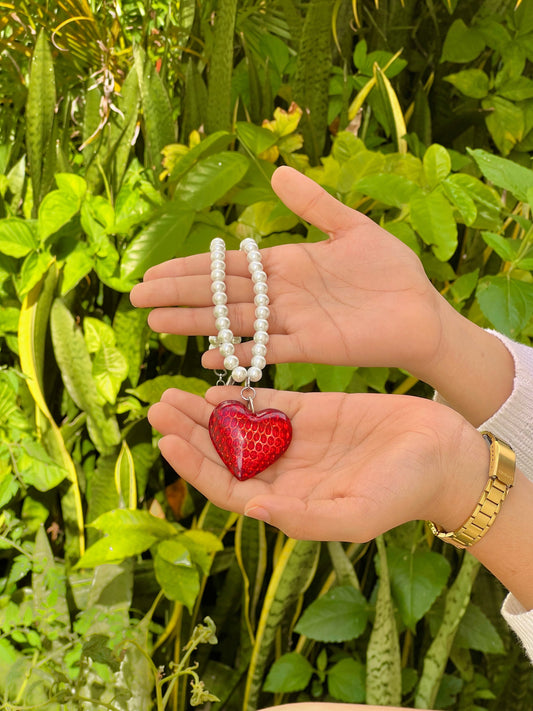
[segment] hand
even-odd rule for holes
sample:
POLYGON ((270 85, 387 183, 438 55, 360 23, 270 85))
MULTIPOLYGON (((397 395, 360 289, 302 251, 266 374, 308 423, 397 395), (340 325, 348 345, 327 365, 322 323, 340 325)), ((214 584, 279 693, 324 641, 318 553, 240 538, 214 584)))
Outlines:
MULTIPOLYGON (((288 245, 262 249, 263 261, 269 280, 269 295, 271 300, 270 337, 267 358, 270 363, 295 361, 364 366, 399 366, 423 378, 434 360, 442 355, 439 351, 443 335, 443 309, 455 313, 431 285, 418 258, 408 247, 363 215, 342 204, 311 180, 291 168, 283 167, 276 171, 272 179, 273 188, 291 210, 329 235, 330 239, 321 243, 288 245)), ((131 299, 135 306, 154 308, 148 323, 155 331, 193 335, 209 335, 215 332, 211 304, 209 254, 168 261, 149 270, 142 283, 133 288, 131 299)), ((252 336, 254 316, 253 297, 245 254, 230 250, 227 254, 227 286, 229 313, 234 335, 252 336)), ((223 361, 216 350, 204 354, 203 365, 209 368, 220 367, 223 361)), ((235 350, 242 363, 249 359, 251 346, 243 344, 235 350)))
POLYGON ((254 478, 241 482, 232 477, 219 458, 210 440, 207 428, 213 405, 239 394, 238 388, 215 387, 208 391, 207 401, 197 396, 176 390, 165 391, 161 401, 149 410, 149 421, 164 435, 159 443, 162 454, 178 473, 218 506, 270 522, 291 537, 321 540, 365 541, 406 521, 429 518, 449 530, 456 528, 470 515, 486 482, 488 467, 488 449, 480 434, 454 411, 431 401, 404 396, 366 394, 292 393, 260 389, 260 407, 275 407, 288 414, 293 424, 293 440, 285 454, 269 468, 254 478))

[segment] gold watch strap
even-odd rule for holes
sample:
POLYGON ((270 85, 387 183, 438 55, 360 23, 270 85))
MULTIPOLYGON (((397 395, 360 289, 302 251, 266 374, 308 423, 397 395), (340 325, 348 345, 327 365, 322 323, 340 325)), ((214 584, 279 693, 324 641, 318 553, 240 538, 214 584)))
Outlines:
POLYGON ((433 534, 439 538, 451 543, 459 548, 467 548, 478 542, 488 531, 494 522, 510 489, 513 485, 514 481, 516 459, 513 451, 509 445, 488 432, 482 432, 490 447, 490 456, 489 477, 480 499, 471 515, 457 530, 448 533, 435 523, 428 522, 433 534))

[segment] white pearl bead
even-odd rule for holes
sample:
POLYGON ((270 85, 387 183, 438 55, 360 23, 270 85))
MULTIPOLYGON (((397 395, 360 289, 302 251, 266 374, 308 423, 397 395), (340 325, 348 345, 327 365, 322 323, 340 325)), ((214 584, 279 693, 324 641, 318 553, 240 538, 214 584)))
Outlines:
POLYGON ((217 269, 221 270, 225 272, 225 261, 222 259, 211 260, 211 269, 213 270, 217 269))
POLYGON ((251 382, 257 382, 261 379, 262 375, 262 372, 260 368, 254 367, 249 367, 248 370, 247 375, 251 382))
POLYGON ((230 319, 224 316, 221 316, 215 320, 215 325, 218 331, 222 330, 223 329, 229 329, 230 327, 230 319))
POLYGON ((253 289, 254 293, 257 294, 266 294, 268 291, 268 287, 266 283, 267 282, 262 281, 254 284, 253 289))
POLYGON ((222 250, 218 249, 212 252, 211 253, 211 257, 212 261, 224 261, 225 259, 225 250, 222 250))
POLYGON ((251 261, 248 266, 248 271, 252 274, 255 272, 262 271, 263 269, 261 262, 257 261, 251 261))
POLYGON ((262 260, 261 254, 258 250, 254 250, 247 253, 247 257, 250 262, 255 261, 261 262, 262 260))
POLYGON ((266 306, 270 303, 270 299, 266 293, 257 293, 254 298, 254 303, 257 307, 262 306, 266 306))
POLYGON ((268 321, 265 319, 256 319, 254 322, 254 330, 257 331, 267 331, 268 329, 268 321))
POLYGON ((212 301, 215 306, 218 305, 223 305, 227 303, 227 295, 223 292, 216 292, 214 293, 213 294, 212 301))
POLYGON ((224 343, 223 343, 219 346, 219 350, 220 354, 224 357, 233 355, 235 350, 234 347, 233 343, 226 342, 224 343))
POLYGON ((211 289, 213 293, 218 292, 225 292, 226 290, 226 286, 224 281, 213 281, 211 285, 211 289))
POLYGON ((254 344, 251 349, 252 356, 265 356, 267 352, 267 346, 261 343, 255 343, 254 341, 254 344))
POLYGON ((220 342, 225 343, 231 343, 233 339, 233 334, 231 330, 229 329, 223 329, 219 331, 218 336, 220 342))
POLYGON ((263 356, 257 355, 256 355, 252 357, 250 362, 252 367, 255 367, 261 369, 265 368, 266 364, 266 360, 263 356))
POLYGON ((255 315, 257 319, 268 319, 270 315, 270 309, 266 306, 258 306, 255 310, 255 315))
POLYGON ((267 344, 269 340, 269 336, 267 332, 263 331, 256 331, 253 338, 254 342, 257 343, 265 345, 267 344))
POLYGON ((224 317, 228 316, 228 309, 226 305, 220 304, 221 305, 216 305, 213 309, 213 314, 215 318, 224 317))
POLYGON ((219 237, 212 239, 210 246, 210 251, 214 251, 218 249, 225 249, 225 243, 223 239, 219 237))
POLYGON ((239 361, 236 355, 230 355, 224 358, 224 368, 228 370, 232 370, 238 367, 239 365, 239 361))
POLYGON ((221 269, 212 269, 211 274, 211 279, 213 282, 222 281, 225 279, 225 271, 221 269))
POLYGON ((247 238, 242 241, 240 245, 240 249, 241 249, 247 253, 253 250, 257 250, 257 244, 253 238, 247 238))
POLYGON ((262 282, 266 282, 267 278, 266 273, 263 271, 257 271, 252 273, 251 277, 253 282, 255 283, 262 282))
POLYGON ((241 366, 237 366, 239 367, 234 368, 231 374, 231 376, 235 382, 243 382, 247 377, 247 369, 241 366))

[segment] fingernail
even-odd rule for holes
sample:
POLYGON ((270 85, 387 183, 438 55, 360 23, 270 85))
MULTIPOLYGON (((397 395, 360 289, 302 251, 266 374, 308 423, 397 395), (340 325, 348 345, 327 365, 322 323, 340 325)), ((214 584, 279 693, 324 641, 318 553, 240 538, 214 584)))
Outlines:
POLYGON ((265 509, 259 506, 254 506, 244 511, 244 515, 251 518, 262 521, 266 523, 270 523, 270 513, 265 509))

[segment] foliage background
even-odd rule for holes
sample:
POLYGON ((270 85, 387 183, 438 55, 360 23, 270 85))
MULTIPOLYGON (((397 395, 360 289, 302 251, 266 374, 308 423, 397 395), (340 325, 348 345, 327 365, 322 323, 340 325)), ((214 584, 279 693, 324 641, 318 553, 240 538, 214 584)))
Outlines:
MULTIPOLYGON (((305 172, 346 203, 370 215, 418 253, 437 288, 468 318, 530 344, 533 333, 532 165, 533 129, 533 2, 449 0, 273 0, 136 0, 1 0, 0 5, 0 432, 0 632, 0 694, 5 709, 183 709, 194 703, 234 710, 298 699, 351 701, 444 709, 531 709, 533 686, 530 666, 498 615, 504 590, 470 558, 433 542, 420 523, 408 524, 365 546, 296 542, 259 523, 216 509, 191 490, 157 457, 156 438, 145 418, 147 408, 168 386, 203 393, 214 379, 199 366, 205 340, 150 333, 145 313, 131 308, 127 293, 148 267, 168 258, 205 251, 213 236, 222 234, 230 248, 250 234, 266 245, 324 238, 281 206, 268 184, 276 164, 287 163, 305 172)), ((292 364, 269 368, 271 383, 284 389, 397 392, 430 397, 428 387, 399 370, 292 364)))

